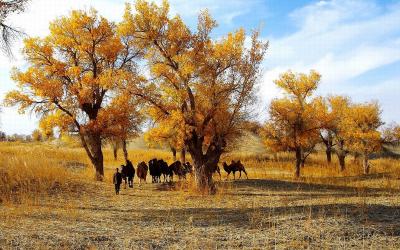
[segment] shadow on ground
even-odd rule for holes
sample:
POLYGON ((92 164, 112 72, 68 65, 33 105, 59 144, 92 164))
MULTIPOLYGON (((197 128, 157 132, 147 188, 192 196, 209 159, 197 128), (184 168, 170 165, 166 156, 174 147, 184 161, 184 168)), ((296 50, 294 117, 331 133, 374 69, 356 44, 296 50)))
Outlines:
POLYGON ((232 226, 238 228, 249 228, 256 215, 259 224, 262 220, 264 224, 275 223, 278 217, 279 223, 285 223, 285 220, 298 220, 299 224, 307 220, 307 218, 316 219, 320 218, 326 220, 330 218, 335 218, 344 217, 350 220, 359 226, 363 225, 372 227, 382 234, 393 236, 400 236, 400 206, 369 205, 351 204, 327 204, 323 205, 276 206, 267 207, 263 206, 254 208, 187 208, 165 209, 124 209, 112 207, 80 207, 77 209, 86 210, 91 210, 91 212, 102 212, 117 213, 119 217, 114 219, 128 218, 131 220, 137 220, 146 221, 147 224, 171 223, 177 225, 182 224, 197 227, 205 227, 232 226))
MULTIPOLYGON (((239 188, 252 188, 265 190, 278 191, 301 191, 305 192, 310 191, 314 192, 317 191, 323 192, 324 191, 338 191, 346 193, 352 193, 362 191, 367 193, 394 191, 390 190, 381 188, 360 188, 350 187, 334 184, 321 184, 309 183, 298 181, 273 180, 263 179, 251 179, 247 180, 243 179, 234 181, 234 187, 239 188)), ((378 174, 372 174, 360 176, 338 177, 334 177, 318 178, 318 180, 323 180, 323 182, 328 182, 334 183, 338 181, 344 182, 361 181, 365 180, 380 179, 387 175, 380 173, 378 174)), ((220 185, 224 185, 223 181, 220 185)))

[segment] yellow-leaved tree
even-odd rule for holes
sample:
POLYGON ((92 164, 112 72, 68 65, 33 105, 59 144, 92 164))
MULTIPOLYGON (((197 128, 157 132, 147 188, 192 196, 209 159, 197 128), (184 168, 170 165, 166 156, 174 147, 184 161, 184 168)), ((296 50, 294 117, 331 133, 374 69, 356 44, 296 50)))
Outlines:
POLYGON ((378 104, 374 102, 368 103, 360 103, 351 105, 351 115, 345 116, 343 120, 344 132, 344 137, 346 141, 348 141, 349 148, 353 151, 363 156, 363 165, 364 173, 368 174, 370 170, 369 158, 372 153, 381 149, 382 143, 381 133, 378 130, 383 124, 381 120, 381 111, 378 104))
POLYGON ((176 120, 170 119, 163 121, 156 119, 154 120, 158 122, 156 122, 154 127, 153 127, 146 132, 144 136, 145 141, 151 146, 155 146, 156 145, 160 146, 169 147, 173 155, 173 160, 176 161, 176 156, 178 149, 181 153, 180 152, 181 159, 180 157, 181 162, 187 162, 185 157, 186 153, 184 142, 184 134, 185 130, 183 121, 179 119, 176 120))
POLYGON ((45 140, 49 140, 53 138, 54 136, 54 126, 52 120, 47 118, 48 117, 42 117, 42 118, 39 123, 39 127, 41 132, 42 133, 45 140))
MULTIPOLYGON (((138 100, 131 97, 130 93, 125 91, 123 95, 121 95, 113 100, 113 104, 110 110, 113 114, 118 114, 114 116, 114 120, 110 120, 113 122, 107 124, 107 129, 104 136, 108 139, 112 141, 120 144, 122 148, 125 161, 129 160, 128 159, 128 155, 127 144, 129 139, 139 136, 140 131, 140 127, 144 119, 143 114, 139 111, 141 111, 142 103, 138 100)), ((108 123, 105 120, 104 123, 108 123)))
POLYGON ((285 91, 285 97, 278 99, 274 99, 271 103, 269 109, 269 120, 264 126, 261 133, 266 147, 275 151, 290 151, 295 152, 296 159, 295 168, 295 176, 299 178, 301 168, 304 164, 306 159, 312 152, 315 146, 320 140, 320 130, 325 127, 329 117, 326 111, 326 107, 322 98, 318 97, 312 98, 313 93, 317 88, 321 77, 316 71, 311 71, 309 75, 300 73, 298 74, 289 71, 282 74, 278 80, 274 80, 276 85, 285 91))
POLYGON ((50 34, 43 38, 29 38, 25 40, 24 54, 29 66, 25 71, 15 69, 12 75, 12 79, 17 82, 18 90, 8 92, 4 103, 11 106, 18 105, 21 112, 31 109, 36 113, 45 116, 48 123, 53 123, 63 128, 74 126, 80 137, 82 144, 96 171, 96 180, 102 180, 104 175, 103 164, 102 140, 106 137, 120 133, 131 121, 128 110, 132 110, 132 96, 125 90, 128 83, 132 85, 144 80, 135 73, 135 60, 141 52, 134 46, 133 37, 121 35, 115 24, 98 15, 94 9, 89 11, 72 11, 69 16, 59 18, 50 23, 50 34))
POLYGON ((41 131, 37 129, 35 129, 32 133, 32 135, 31 136, 33 141, 38 142, 42 141, 43 138, 42 135, 41 131))
MULTIPOLYGON (((340 171, 344 171, 345 167, 345 159, 350 151, 346 137, 347 130, 353 129, 348 126, 345 121, 353 114, 351 101, 348 97, 342 96, 329 96, 326 98, 328 117, 329 117, 326 124, 325 131, 324 140, 326 140, 330 137, 329 141, 331 145, 331 150, 334 148, 339 161, 340 171)), ((328 146, 327 149, 328 152, 328 146)))
POLYGON ((152 79, 145 93, 133 87, 131 93, 144 99, 152 110, 148 112, 160 125, 180 123, 183 143, 194 162, 196 184, 199 188, 206 191, 213 191, 212 172, 213 166, 217 164, 228 143, 232 142, 242 131, 243 122, 248 118, 250 109, 255 100, 255 87, 260 71, 260 66, 268 44, 258 40, 258 32, 253 32, 248 48, 245 44, 246 35, 243 28, 218 40, 212 39, 210 35, 216 24, 207 11, 201 12, 198 19, 197 30, 191 31, 179 16, 170 16, 169 11, 169 5, 166 0, 160 5, 142 0, 137 0, 134 13, 127 4, 121 33, 135 37, 138 47, 145 50, 145 57, 152 79))

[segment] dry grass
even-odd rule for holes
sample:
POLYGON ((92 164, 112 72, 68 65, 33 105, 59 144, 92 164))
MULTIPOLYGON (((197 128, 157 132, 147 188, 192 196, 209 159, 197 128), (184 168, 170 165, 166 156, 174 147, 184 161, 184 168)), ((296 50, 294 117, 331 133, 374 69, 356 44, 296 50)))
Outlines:
POLYGON ((85 187, 88 177, 92 175, 91 171, 83 166, 87 164, 86 157, 81 149, 59 149, 49 145, 45 145, 18 143, 2 143, 0 147, 0 201, 6 202, 8 201, 20 203, 25 201, 38 199, 43 196, 60 193, 73 193, 77 190, 85 187))
MULTIPOLYGON (((114 195, 110 177, 114 168, 120 165, 122 161, 114 161, 110 150, 105 150, 106 181, 98 184, 92 180, 92 169, 81 167, 88 163, 83 150, 64 146, 36 144, 14 144, 2 143, 0 147, 0 196, 3 201, 0 205, 0 248, 63 249, 113 249, 117 248, 150 249, 300 249, 308 248, 331 249, 400 249, 400 182, 399 177, 400 161, 392 159, 376 159, 372 161, 372 173, 367 176, 360 175, 361 168, 350 161, 344 174, 338 171, 336 162, 326 166, 323 154, 313 155, 302 172, 304 178, 293 180, 293 157, 288 154, 278 154, 275 160, 273 155, 257 151, 248 152, 240 150, 225 156, 222 160, 242 159, 249 173, 249 180, 226 181, 224 172, 222 181, 217 181, 218 193, 212 197, 196 193, 190 180, 168 184, 135 184, 134 189, 123 189, 120 196, 114 195)), ((147 161, 154 157, 166 159, 170 164, 172 160, 170 153, 162 150, 149 150, 131 147, 129 154, 135 165, 140 161, 147 161)))
POLYGON ((245 166, 252 169, 252 178, 267 179, 273 179, 297 181, 309 183, 318 183, 328 185, 339 185, 348 187, 363 188, 367 188, 400 189, 400 160, 391 158, 382 158, 372 159, 370 163, 372 167, 369 175, 363 175, 363 170, 360 162, 354 162, 353 157, 346 157, 346 169, 342 173, 339 169, 339 165, 335 155, 332 155, 332 160, 331 164, 327 164, 325 155, 321 153, 311 155, 307 161, 305 167, 301 171, 301 178, 297 180, 293 178, 294 172, 294 164, 295 160, 293 154, 287 153, 267 154, 269 153, 256 154, 249 152, 234 152, 222 158, 222 161, 241 160, 245 166))

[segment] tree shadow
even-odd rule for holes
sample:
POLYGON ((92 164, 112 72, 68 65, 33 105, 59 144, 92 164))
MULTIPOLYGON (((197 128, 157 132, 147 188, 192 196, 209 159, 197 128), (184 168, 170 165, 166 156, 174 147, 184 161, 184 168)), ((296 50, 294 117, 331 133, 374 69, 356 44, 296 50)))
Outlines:
POLYGON ((254 208, 185 208, 163 209, 117 209, 113 207, 80 207, 80 209, 87 210, 111 212, 118 212, 122 218, 139 219, 149 224, 168 223, 176 225, 185 225, 189 224, 193 227, 207 227, 230 226, 238 228, 251 228, 254 216, 259 220, 264 220, 266 224, 279 218, 280 223, 289 223, 293 223, 293 219, 297 219, 297 224, 310 218, 317 219, 322 215, 325 220, 329 218, 337 218, 341 216, 345 217, 358 227, 366 227, 373 228, 379 234, 390 236, 400 236, 400 206, 371 205, 349 204, 325 204, 323 205, 311 205, 258 207, 254 208))
MULTIPOLYGON (((239 180, 233 181, 233 187, 238 190, 245 189, 256 189, 273 191, 286 192, 300 191, 305 192, 326 192, 339 191, 343 193, 356 193, 361 190, 367 194, 375 192, 386 192, 391 190, 380 188, 358 188, 338 185, 332 184, 323 184, 307 183, 299 181, 295 181, 259 179, 250 179, 248 180, 239 180)), ((347 181, 364 180, 377 178, 381 178, 381 173, 376 175, 355 177, 351 177, 346 180, 347 181)), ((330 178, 336 178, 335 176, 330 178)))
POLYGON ((351 176, 345 176, 341 177, 337 176, 333 177, 323 177, 315 178, 319 180, 324 180, 328 182, 331 181, 338 181, 342 180, 347 182, 350 181, 363 181, 368 180, 381 179, 393 175, 393 173, 389 172, 385 172, 383 173, 379 173, 367 174, 351 176))
POLYGON ((156 185, 155 190, 160 191, 172 191, 174 190, 176 186, 176 182, 165 182, 161 183, 155 184, 156 185))
MULTIPOLYGON (((149 198, 149 206, 144 207, 134 207, 115 204, 111 201, 95 205, 78 205, 75 209, 91 213, 108 214, 119 223, 125 223, 125 219, 143 221, 150 225, 160 226, 161 225, 188 226, 201 228, 227 226, 242 229, 252 229, 255 223, 263 222, 262 228, 271 223, 289 223, 303 223, 309 218, 317 220, 322 218, 323 222, 329 219, 344 218, 357 228, 369 228, 377 234, 388 236, 400 236, 400 206, 387 206, 379 204, 354 203, 348 202, 341 204, 329 200, 329 204, 291 205, 289 201, 295 201, 299 204, 303 200, 313 200, 318 203, 318 198, 360 197, 357 189, 348 187, 320 184, 312 184, 292 181, 252 179, 229 182, 221 182, 220 185, 227 185, 231 187, 221 198, 227 201, 234 196, 244 197, 259 196, 268 199, 274 196, 281 197, 289 203, 282 201, 272 205, 253 207, 197 207, 191 207, 163 208, 155 208, 151 206, 151 196, 136 189, 134 193, 122 194, 122 199, 149 198)), ((175 187, 176 183, 162 183, 153 185, 146 185, 146 189, 150 187, 152 192, 169 191, 175 187)), ((382 196, 376 192, 382 189, 363 189, 363 196, 371 197, 382 196)), ((61 204, 40 204, 41 207, 46 206, 52 208, 63 209, 61 204)), ((30 214, 29 217, 43 216, 30 214)), ((174 202, 172 195, 170 202, 174 202)), ((67 205, 64 209, 71 209, 67 205)), ((344 228, 346 232, 352 230, 344 228)))
MULTIPOLYGON (((393 207, 381 205, 374 205, 362 206, 351 204, 329 204, 327 205, 295 206, 265 207, 251 208, 188 208, 165 210, 153 210, 147 211, 141 218, 149 222, 168 221, 175 223, 189 223, 194 227, 231 226, 239 228, 249 228, 255 216, 257 220, 263 219, 267 222, 272 220, 276 220, 277 217, 288 219, 287 223, 292 223, 293 218, 297 218, 299 223, 306 220, 312 214, 311 218, 317 219, 320 214, 323 214, 324 218, 342 216, 346 214, 351 223, 360 227, 364 226, 374 228, 380 234, 391 236, 400 236, 400 206, 393 207)), ((279 223, 285 223, 284 219, 279 223)))

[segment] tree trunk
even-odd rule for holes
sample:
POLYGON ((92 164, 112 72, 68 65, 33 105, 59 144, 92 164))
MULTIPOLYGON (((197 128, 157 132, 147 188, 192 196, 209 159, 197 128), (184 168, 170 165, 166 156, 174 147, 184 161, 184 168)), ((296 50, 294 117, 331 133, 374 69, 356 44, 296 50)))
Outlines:
POLYGON ((321 133, 320 136, 321 138, 323 143, 325 144, 326 150, 327 163, 329 164, 331 163, 332 155, 332 150, 333 144, 332 139, 333 141, 332 134, 329 130, 326 137, 324 137, 321 133))
POLYGON ((124 155, 125 162, 126 161, 128 160, 128 156, 127 145, 126 139, 123 139, 122 142, 122 147, 124 155))
POLYGON ((344 140, 340 139, 338 139, 337 142, 337 148, 336 153, 339 161, 340 171, 344 171, 345 169, 345 159, 348 153, 348 152, 344 147, 344 140))
POLYGON ((302 153, 300 148, 299 148, 297 149, 296 150, 296 158, 295 173, 295 177, 298 178, 300 177, 300 173, 302 162, 303 164, 302 157, 302 153))
POLYGON ((339 162, 340 170, 340 171, 344 171, 345 169, 345 160, 346 154, 343 152, 339 151, 337 154, 339 162))
POLYGON ((205 153, 203 151, 203 146, 204 136, 197 136, 196 132, 192 130, 192 138, 185 140, 185 144, 186 148, 190 154, 193 161, 195 177, 196 184, 198 189, 203 192, 210 194, 216 194, 216 187, 212 179, 213 169, 220 159, 221 154, 223 153, 223 148, 227 145, 223 137, 214 137, 205 153))
POLYGON ((355 152, 354 154, 353 163, 359 163, 358 159, 360 155, 358 152, 355 152))
POLYGON ((201 192, 212 194, 215 194, 216 190, 215 185, 212 179, 212 173, 209 169, 206 164, 203 164, 199 166, 195 163, 195 177, 196 185, 201 192))
POLYGON ((216 165, 219 161, 219 160, 221 153, 216 154, 211 157, 208 159, 206 159, 206 156, 197 152, 197 154, 193 154, 191 153, 192 158, 194 162, 194 170, 196 186, 201 192, 211 194, 215 194, 216 192, 216 187, 213 181, 212 176, 213 174, 212 167, 216 165), (197 157, 200 156, 201 154, 201 157, 197 157))
MULTIPOLYGON (((92 135, 87 135, 87 145, 85 149, 87 149, 87 153, 89 154, 89 157, 95 169, 96 174, 95 176, 96 180, 101 181, 102 181, 104 177, 103 158, 102 146, 102 142, 100 134, 90 134, 92 135)), ((86 144, 86 142, 83 143, 86 144)))
POLYGON ((176 149, 173 147, 171 147, 171 151, 173 156, 173 161, 175 162, 177 159, 176 155, 177 153, 176 149))
POLYGON ((183 163, 187 162, 186 161, 186 152, 185 148, 182 148, 181 151, 181 155, 180 156, 182 164, 183 163))
POLYGON ((113 151, 114 160, 117 160, 118 156, 117 154, 118 150, 118 148, 115 142, 112 143, 113 151))
POLYGON ((332 150, 330 146, 328 147, 327 147, 326 151, 327 163, 330 164, 331 162, 332 154, 332 150))
POLYGON ((278 155, 276 151, 275 153, 274 151, 273 156, 274 161, 278 161, 278 155))
POLYGON ((369 161, 368 157, 369 158, 367 153, 364 153, 363 156, 363 162, 364 174, 369 174, 370 168, 369 162, 368 159, 369 161))
POLYGON ((207 156, 203 154, 202 149, 194 149, 196 150, 191 149, 189 152, 193 160, 195 179, 196 185, 199 191, 210 194, 215 194, 216 188, 213 182, 212 178, 212 174, 213 174, 211 170, 214 165, 218 163, 220 155, 216 155, 212 158, 207 159, 207 156))

